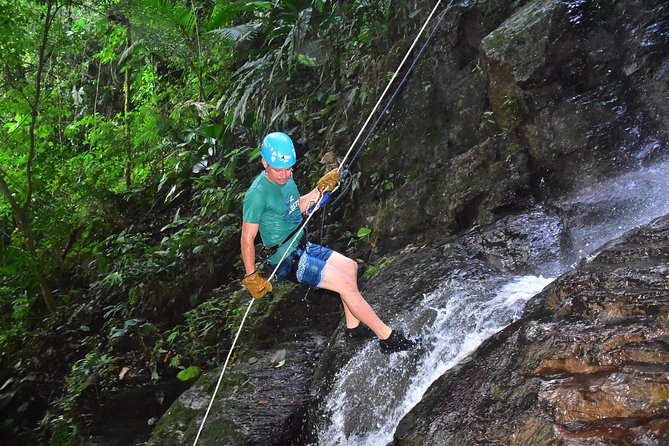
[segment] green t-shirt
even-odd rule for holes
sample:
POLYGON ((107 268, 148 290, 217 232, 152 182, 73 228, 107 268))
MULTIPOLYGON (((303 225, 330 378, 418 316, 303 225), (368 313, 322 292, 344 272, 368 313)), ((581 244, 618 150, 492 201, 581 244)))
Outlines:
MULTIPOLYGON (((268 247, 273 247, 283 242, 296 227, 300 225, 302 218, 299 203, 300 196, 296 184, 292 178, 283 186, 271 182, 262 171, 255 179, 244 196, 243 209, 243 221, 259 225, 259 231, 263 244, 268 247)), ((279 262, 284 252, 289 249, 288 255, 297 247, 297 241, 290 246, 288 241, 269 258, 270 263, 275 264, 279 262)), ((303 235, 300 233, 297 240, 303 235)))

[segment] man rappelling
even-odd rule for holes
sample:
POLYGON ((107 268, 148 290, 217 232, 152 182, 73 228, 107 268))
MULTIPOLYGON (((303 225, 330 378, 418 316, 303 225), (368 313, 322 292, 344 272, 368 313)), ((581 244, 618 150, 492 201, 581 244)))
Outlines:
POLYGON ((255 179, 245 195, 243 205, 243 219, 241 235, 241 252, 246 275, 241 282, 254 298, 259 299, 272 290, 272 285, 256 268, 255 238, 259 232, 264 248, 269 253, 268 264, 275 269, 275 277, 279 280, 289 280, 317 288, 333 291, 339 294, 343 303, 346 326, 345 333, 348 338, 378 337, 380 350, 385 353, 407 350, 417 345, 416 341, 408 338, 400 331, 392 329, 381 320, 359 292, 357 281, 358 266, 355 261, 329 248, 307 241, 304 229, 300 227, 303 214, 324 204, 323 198, 336 188, 341 175, 337 169, 332 170, 319 179, 315 188, 301 197, 292 175, 293 167, 296 161, 296 152, 291 138, 283 132, 273 132, 264 138, 261 148, 263 170, 255 179))

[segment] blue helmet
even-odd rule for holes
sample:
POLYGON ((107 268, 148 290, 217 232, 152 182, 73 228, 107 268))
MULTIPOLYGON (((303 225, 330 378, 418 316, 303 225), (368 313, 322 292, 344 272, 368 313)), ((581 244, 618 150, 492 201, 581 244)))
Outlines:
POLYGON ((277 168, 288 168, 293 166, 296 161, 296 153, 293 142, 289 136, 282 132, 274 132, 265 136, 261 148, 261 157, 271 166, 277 168))

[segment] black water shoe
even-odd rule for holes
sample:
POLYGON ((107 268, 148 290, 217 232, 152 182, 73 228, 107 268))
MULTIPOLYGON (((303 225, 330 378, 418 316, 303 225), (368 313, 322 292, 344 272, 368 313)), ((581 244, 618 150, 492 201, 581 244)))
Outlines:
POLYGON ((366 339, 370 339, 376 337, 376 336, 371 329, 361 322, 359 325, 353 328, 345 328, 345 335, 347 339, 356 340, 366 339))
POLYGON ((390 353, 408 350, 414 348, 418 346, 418 342, 415 340, 406 338, 404 334, 401 331, 393 330, 388 338, 384 340, 382 339, 379 340, 379 344, 380 348, 383 353, 390 353))

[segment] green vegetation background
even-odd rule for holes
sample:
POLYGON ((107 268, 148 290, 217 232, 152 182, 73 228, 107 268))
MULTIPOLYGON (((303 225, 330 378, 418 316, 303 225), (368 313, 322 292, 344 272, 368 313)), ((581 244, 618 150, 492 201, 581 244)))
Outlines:
MULTIPOLYGON (((418 27, 416 16, 427 15, 410 2, 386 0, 325 1, 149 0, 0 0, 0 52, 3 62, 0 72, 0 389, 3 437, 57 445, 74 444, 78 431, 90 421, 81 398, 95 399, 117 380, 124 366, 145 371, 154 382, 168 375, 187 381, 217 362, 227 349, 249 297, 239 290, 240 265, 238 244, 241 200, 246 187, 258 170, 258 144, 265 132, 282 129, 295 137, 300 157, 298 183, 307 188, 325 170, 319 161, 328 150, 343 151, 387 80, 386 74, 367 73, 382 40, 399 41, 418 27)), ((263 302, 254 311, 268 311, 269 303, 263 302)))

